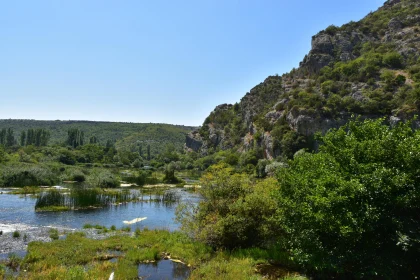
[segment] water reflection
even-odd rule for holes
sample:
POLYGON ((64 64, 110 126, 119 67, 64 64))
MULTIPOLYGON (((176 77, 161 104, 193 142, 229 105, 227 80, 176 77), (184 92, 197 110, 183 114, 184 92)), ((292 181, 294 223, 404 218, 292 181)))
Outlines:
POLYGON ((191 270, 189 267, 184 264, 180 263, 173 262, 170 260, 162 260, 156 263, 140 264, 138 267, 138 276, 142 279, 154 280, 169 279, 179 280, 188 278, 190 274, 191 270))

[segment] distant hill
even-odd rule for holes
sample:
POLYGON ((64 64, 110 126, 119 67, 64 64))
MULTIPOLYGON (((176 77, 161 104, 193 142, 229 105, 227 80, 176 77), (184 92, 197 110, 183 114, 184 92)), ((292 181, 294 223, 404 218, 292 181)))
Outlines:
MULTIPOLYGON (((211 154, 219 149, 234 149, 243 153, 252 151, 259 158, 290 158, 298 150, 304 148, 312 149, 317 146, 312 136, 317 132, 325 132, 329 129, 344 125, 354 114, 364 118, 375 118, 384 117, 392 124, 409 119, 419 113, 420 105, 420 0, 388 0, 381 8, 357 22, 351 22, 340 27, 332 25, 312 37, 312 49, 303 59, 299 67, 286 74, 267 77, 263 82, 253 88, 235 105, 225 104, 217 106, 205 120, 201 129, 190 133, 186 140, 187 147, 204 155, 211 154)), ((420 120, 413 125, 420 128, 420 120)))
POLYGON ((188 126, 164 124, 144 123, 103 122, 95 121, 59 121, 28 120, 8 119, 0 119, 0 130, 6 128, 13 128, 16 139, 18 139, 21 131, 33 128, 41 128, 49 130, 51 134, 50 144, 59 144, 64 143, 69 129, 78 129, 84 132, 85 142, 92 136, 96 136, 100 144, 105 145, 108 140, 116 142, 116 147, 122 149, 138 149, 140 143, 145 154, 147 145, 150 144, 152 154, 157 154, 159 149, 163 149, 166 144, 173 144, 177 149, 181 149, 184 143, 186 134, 196 128, 188 126))

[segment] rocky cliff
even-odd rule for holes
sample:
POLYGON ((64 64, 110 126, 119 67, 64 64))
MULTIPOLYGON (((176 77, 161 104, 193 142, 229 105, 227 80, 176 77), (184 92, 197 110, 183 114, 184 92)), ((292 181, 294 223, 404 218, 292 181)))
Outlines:
POLYGON ((235 105, 224 104, 216 107, 203 124, 200 130, 189 134, 186 140, 186 147, 204 155, 222 149, 235 149, 243 153, 258 148, 261 157, 271 159, 279 156, 288 157, 301 148, 314 149, 313 135, 317 132, 325 132, 329 129, 344 125, 354 114, 363 118, 386 117, 392 123, 411 118, 418 113, 420 106, 420 0, 389 0, 379 9, 358 22, 351 22, 340 27, 330 26, 312 37, 312 48, 300 64, 299 68, 281 76, 270 76, 263 82, 252 89, 235 105))

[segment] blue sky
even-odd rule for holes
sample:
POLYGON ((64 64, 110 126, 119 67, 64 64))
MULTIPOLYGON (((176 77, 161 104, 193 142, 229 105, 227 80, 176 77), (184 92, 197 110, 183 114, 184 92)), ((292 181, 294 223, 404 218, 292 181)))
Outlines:
POLYGON ((17 1, 2 1, 0 12, 0 118, 83 120, 172 123, 172 124, 201 125, 207 115, 219 104, 238 102, 252 87, 261 82, 269 75, 285 73, 296 67, 310 48, 311 36, 332 24, 341 25, 351 20, 357 21, 383 4, 384 0, 303 0, 299 1, 267 0, 180 0, 176 1, 150 0, 66 0, 22 0, 17 1))

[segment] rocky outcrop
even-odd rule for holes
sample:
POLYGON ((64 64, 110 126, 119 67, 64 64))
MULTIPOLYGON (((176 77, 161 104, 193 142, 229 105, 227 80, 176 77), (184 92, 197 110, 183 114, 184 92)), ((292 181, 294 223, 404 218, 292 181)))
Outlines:
POLYGON ((310 74, 318 73, 320 69, 336 61, 348 61, 358 57, 353 52, 356 46, 360 45, 361 43, 374 40, 372 37, 368 37, 361 32, 357 31, 345 32, 347 31, 330 31, 323 31, 312 37, 311 49, 309 53, 300 64, 301 69, 310 74))
POLYGON ((287 121, 291 129, 297 132, 302 135, 309 136, 314 134, 318 132, 326 133, 329 129, 333 128, 337 128, 345 124, 349 120, 351 116, 348 114, 343 114, 339 117, 333 118, 335 119, 329 118, 319 118, 311 116, 293 112, 289 112, 287 116, 287 121))
POLYGON ((275 103, 283 92, 282 82, 282 78, 279 76, 269 76, 266 80, 255 87, 241 99, 240 105, 243 119, 246 125, 249 126, 253 121, 254 116, 259 114, 270 104, 274 105, 275 103))
POLYGON ((203 142, 202 138, 199 133, 199 132, 195 130, 187 134, 186 139, 185 147, 193 151, 198 152, 201 148, 203 146, 203 142))

